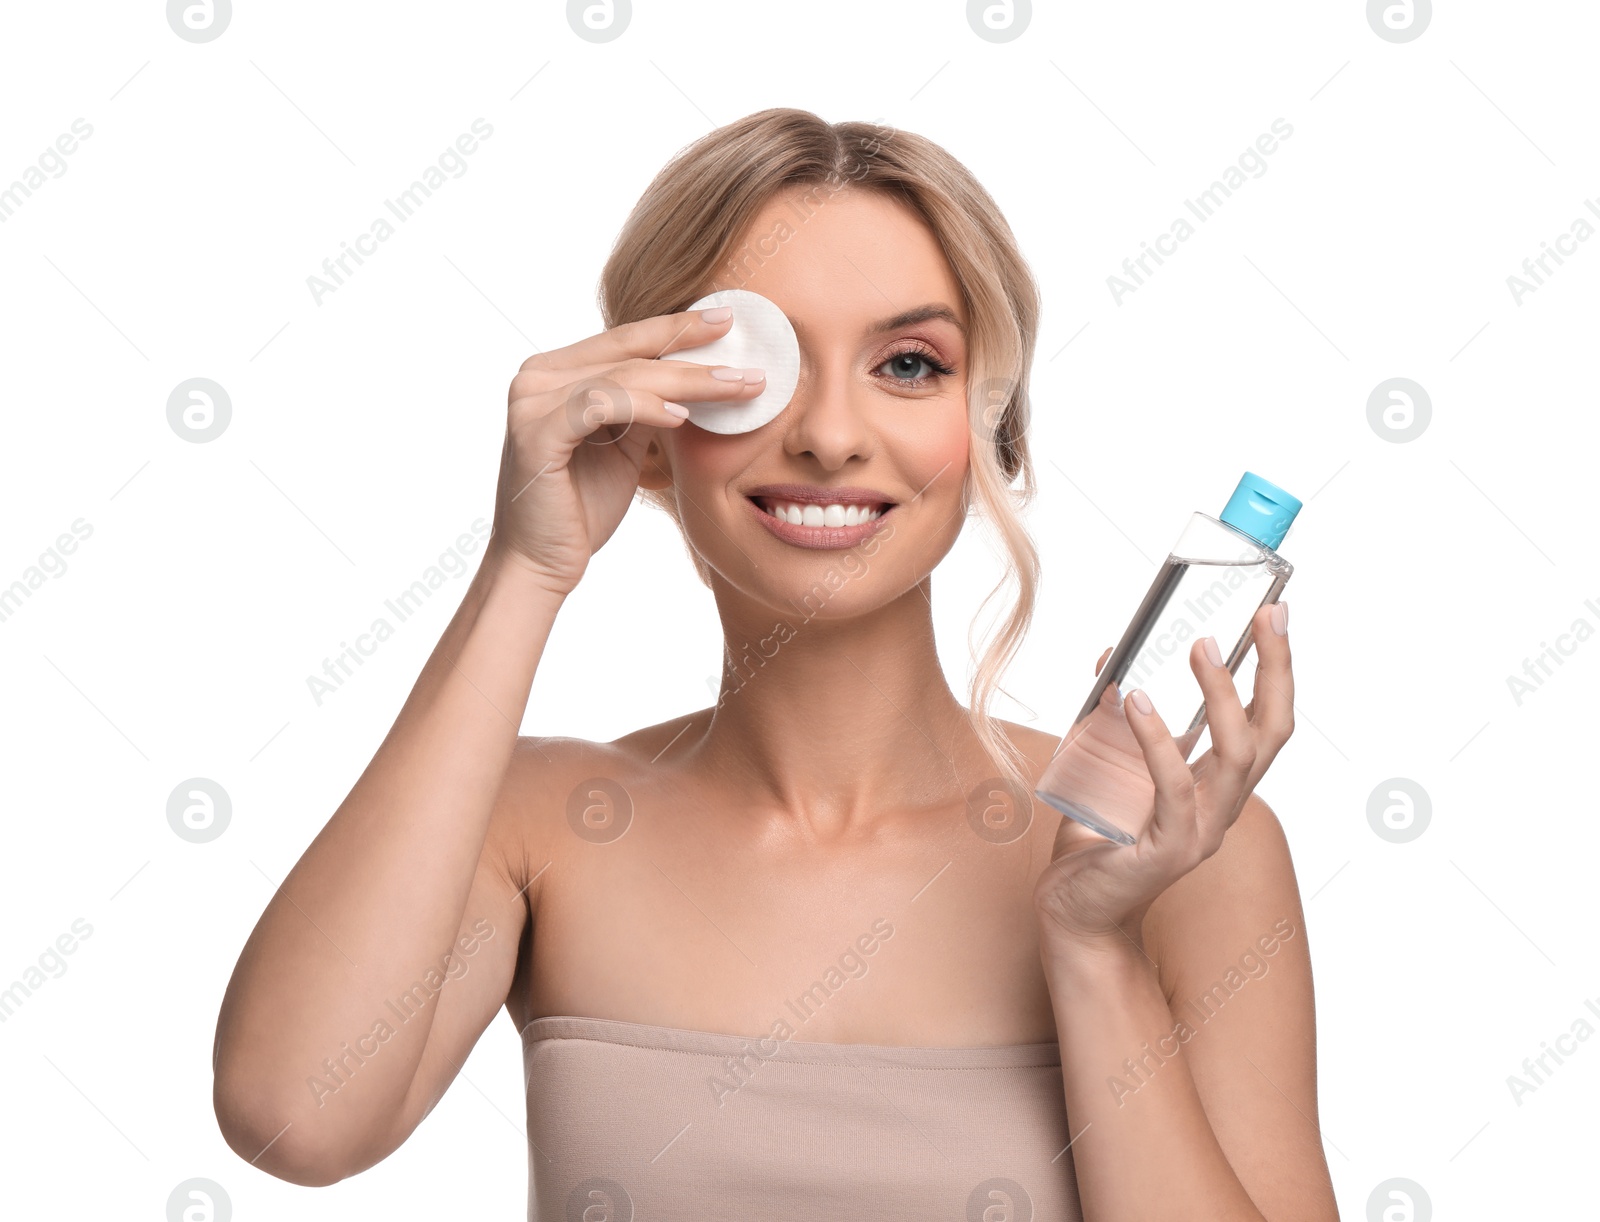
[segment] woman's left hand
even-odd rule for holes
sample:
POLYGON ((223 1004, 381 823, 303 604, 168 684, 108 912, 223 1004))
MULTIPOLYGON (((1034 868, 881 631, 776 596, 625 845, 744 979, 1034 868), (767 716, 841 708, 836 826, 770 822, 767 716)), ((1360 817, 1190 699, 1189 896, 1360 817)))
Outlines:
POLYGON ((1043 952, 1065 954, 1105 947, 1125 950, 1130 942, 1142 951, 1141 923, 1154 900, 1173 883, 1216 852, 1254 788, 1293 731, 1293 681, 1285 605, 1274 603, 1259 608, 1251 625, 1258 660, 1252 701, 1243 708, 1230 671, 1211 663, 1199 639, 1191 648, 1190 663, 1203 691, 1213 746, 1191 766, 1186 762, 1158 711, 1141 712, 1137 705, 1143 694, 1130 693, 1123 706, 1155 787, 1153 814, 1133 846, 1118 845, 1063 815, 1051 862, 1040 874, 1034 894, 1043 952))

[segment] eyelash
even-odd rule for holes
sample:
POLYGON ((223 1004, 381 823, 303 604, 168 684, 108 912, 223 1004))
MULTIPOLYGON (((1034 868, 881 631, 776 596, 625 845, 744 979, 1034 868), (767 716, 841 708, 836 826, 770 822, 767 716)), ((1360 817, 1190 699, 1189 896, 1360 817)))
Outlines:
POLYGON ((908 386, 919 386, 935 380, 939 377, 948 376, 954 373, 954 369, 940 360, 935 352, 922 345, 912 345, 891 353, 880 362, 881 366, 907 355, 916 355, 936 372, 924 375, 918 378, 904 378, 889 376, 889 380, 908 386))

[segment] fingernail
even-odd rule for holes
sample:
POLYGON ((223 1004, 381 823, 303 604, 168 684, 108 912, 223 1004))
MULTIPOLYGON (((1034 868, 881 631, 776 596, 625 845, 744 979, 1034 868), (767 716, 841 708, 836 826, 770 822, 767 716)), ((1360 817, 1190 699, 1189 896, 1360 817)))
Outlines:
POLYGON ((1209 636, 1203 639, 1203 648, 1209 660, 1214 667, 1221 667, 1223 662, 1218 645, 1214 637, 1209 636))
POLYGON ((1279 601, 1273 605, 1270 615, 1272 627, 1275 633, 1280 636, 1285 636, 1287 632, 1288 613, 1286 602, 1279 601))
POLYGON ((663 401, 663 409, 670 414, 681 419, 687 419, 690 414, 688 408, 680 404, 669 401, 663 401))
POLYGON ((744 371, 733 367, 718 367, 711 370, 711 375, 715 378, 725 381, 734 381, 741 382, 745 380, 744 371))
POLYGON ((764 370, 756 368, 748 368, 743 371, 744 382, 753 384, 765 380, 765 375, 764 370))
POLYGON ((1135 689, 1129 694, 1128 698, 1141 714, 1150 714, 1153 710, 1153 705, 1142 689, 1135 689))
POLYGON ((724 306, 700 311, 700 318, 707 323, 721 323, 732 317, 732 307, 724 306))

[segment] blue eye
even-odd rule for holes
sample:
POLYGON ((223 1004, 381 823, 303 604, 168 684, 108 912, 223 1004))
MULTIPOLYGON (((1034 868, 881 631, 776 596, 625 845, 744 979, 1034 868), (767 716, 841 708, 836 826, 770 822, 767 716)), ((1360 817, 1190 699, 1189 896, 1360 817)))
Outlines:
POLYGON ((932 381, 938 377, 951 375, 954 371, 952 367, 940 361, 934 353, 921 346, 911 346, 891 354, 879 368, 894 367, 890 379, 910 385, 916 385, 932 381), (929 366, 935 373, 901 377, 900 375, 913 373, 919 364, 929 366))

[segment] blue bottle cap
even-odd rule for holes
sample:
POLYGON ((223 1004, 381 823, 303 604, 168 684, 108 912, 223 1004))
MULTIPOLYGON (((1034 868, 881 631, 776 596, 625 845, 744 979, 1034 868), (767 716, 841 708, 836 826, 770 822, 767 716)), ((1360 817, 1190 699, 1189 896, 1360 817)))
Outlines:
POLYGON ((1302 506, 1302 501, 1248 470, 1243 476, 1219 517, 1220 521, 1241 531, 1265 546, 1276 550, 1302 506))

